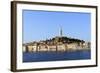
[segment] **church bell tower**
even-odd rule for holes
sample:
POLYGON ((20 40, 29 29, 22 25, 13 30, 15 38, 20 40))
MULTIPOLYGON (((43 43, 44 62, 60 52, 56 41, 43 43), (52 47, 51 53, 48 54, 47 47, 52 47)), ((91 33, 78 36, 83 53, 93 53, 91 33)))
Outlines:
POLYGON ((63 33, 61 25, 60 27, 60 31, 59 34, 60 32, 60 37, 62 37, 63 33))

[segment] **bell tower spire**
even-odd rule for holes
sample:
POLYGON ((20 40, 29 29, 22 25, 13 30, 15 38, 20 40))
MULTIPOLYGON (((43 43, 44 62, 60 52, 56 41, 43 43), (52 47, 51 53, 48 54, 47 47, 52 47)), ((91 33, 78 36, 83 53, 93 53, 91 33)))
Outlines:
POLYGON ((62 27, 62 26, 60 26, 60 30, 59 34, 60 32, 60 36, 61 38, 63 34, 62 27))

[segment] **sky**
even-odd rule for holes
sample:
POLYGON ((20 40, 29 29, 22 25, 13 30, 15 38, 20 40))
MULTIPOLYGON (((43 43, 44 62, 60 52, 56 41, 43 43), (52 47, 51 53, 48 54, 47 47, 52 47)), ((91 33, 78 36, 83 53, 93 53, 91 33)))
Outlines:
POLYGON ((23 21, 22 25, 23 23, 23 29, 22 27, 23 33, 23 43, 26 43, 34 41, 44 40, 49 39, 54 37, 59 36, 60 27, 62 27, 63 35, 63 36, 67 36, 68 37, 80 39, 86 41, 90 41, 91 39, 91 15, 90 13, 70 12, 62 12, 58 11, 60 12, 50 11, 44 11, 28 10, 23 10, 23 15, 22 17, 23 21))

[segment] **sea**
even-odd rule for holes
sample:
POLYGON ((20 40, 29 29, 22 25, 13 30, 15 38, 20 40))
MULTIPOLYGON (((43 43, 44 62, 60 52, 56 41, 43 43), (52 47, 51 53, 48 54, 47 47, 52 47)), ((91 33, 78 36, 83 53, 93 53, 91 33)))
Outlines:
POLYGON ((35 62, 48 61, 60 61, 67 60, 65 61, 70 60, 80 60, 87 59, 91 59, 91 51, 89 50, 84 50, 80 51, 73 51, 65 52, 67 51, 63 52, 23 52, 23 62, 35 62))

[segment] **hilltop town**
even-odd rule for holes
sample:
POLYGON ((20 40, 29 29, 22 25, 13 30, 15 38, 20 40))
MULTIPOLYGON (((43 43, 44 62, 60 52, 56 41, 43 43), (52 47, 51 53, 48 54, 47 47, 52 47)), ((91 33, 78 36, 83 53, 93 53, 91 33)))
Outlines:
POLYGON ((24 43, 23 46, 23 52, 42 52, 40 51, 45 52, 54 51, 59 52, 70 51, 85 50, 90 50, 90 44, 91 46, 90 42, 86 42, 83 40, 72 38, 67 37, 62 35, 62 29, 60 29, 60 36, 57 36, 53 38, 44 40, 41 40, 37 42, 37 41, 30 42, 28 43, 24 43))

